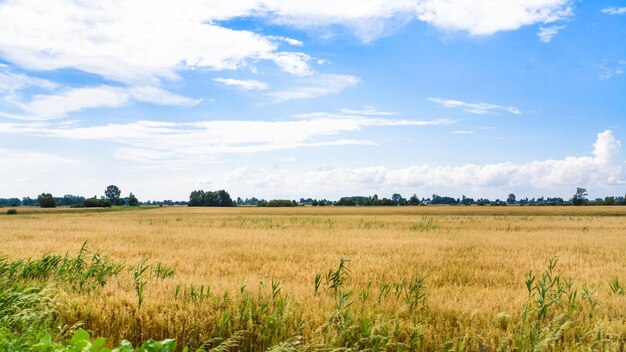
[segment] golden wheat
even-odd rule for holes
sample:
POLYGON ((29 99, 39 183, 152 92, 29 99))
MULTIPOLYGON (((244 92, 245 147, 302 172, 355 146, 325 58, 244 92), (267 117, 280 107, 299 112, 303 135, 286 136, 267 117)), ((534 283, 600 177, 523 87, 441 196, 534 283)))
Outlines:
POLYGON ((175 276, 146 284, 144 302, 139 310, 131 272, 116 277, 101 290, 62 294, 61 318, 69 324, 80 321, 95 334, 114 339, 178 338, 185 344, 200 344, 215 335, 218 305, 224 303, 215 299, 203 303, 182 301, 175 292, 194 287, 209 288, 216 297, 228 291, 233 297, 243 289, 253 293, 269 291, 272 282, 280 283, 280 295, 289 296, 289 332, 310 339, 323 338, 320 330, 337 303, 329 298, 325 284, 315 293, 315 273, 324 274, 346 257, 350 274, 345 284, 354 294, 353 314, 395 320, 401 327, 416 326, 417 315, 424 348, 439 348, 447 343, 473 348, 497 346, 513 332, 515 322, 529 299, 524 281, 529 269, 541 271, 553 257, 559 258, 557 271, 572 278, 579 285, 595 289, 594 299, 600 303, 592 312, 595 329, 601 327, 623 340, 626 329, 626 300, 623 295, 612 294, 608 284, 615 278, 626 282, 626 207, 461 207, 323 208, 301 207, 292 209, 240 208, 229 209, 169 207, 142 211, 98 213, 36 213, 14 216, 0 216, 0 253, 14 259, 48 253, 76 252, 84 242, 115 259, 134 265, 145 258, 175 268, 175 276), (402 298, 378 300, 381 284, 395 285, 416 273, 426 276, 427 308, 419 314, 409 314, 402 298))

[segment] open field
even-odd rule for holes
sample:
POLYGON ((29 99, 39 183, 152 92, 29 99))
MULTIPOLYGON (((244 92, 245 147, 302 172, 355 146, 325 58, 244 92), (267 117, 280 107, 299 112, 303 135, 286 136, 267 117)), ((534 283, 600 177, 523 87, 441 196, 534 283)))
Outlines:
POLYGON ((626 284, 626 207, 410 207, 376 208, 304 207, 284 209, 254 208, 202 208, 170 207, 140 211, 97 213, 37 213, 0 217, 0 253, 10 261, 53 253, 76 255, 86 240, 89 248, 126 265, 118 274, 112 275, 103 287, 55 290, 57 316, 68 328, 79 322, 94 335, 107 337, 109 341, 175 338, 183 345, 211 347, 229 338, 234 350, 262 350, 288 340, 292 349, 313 350, 322 346, 406 350, 438 350, 452 348, 472 350, 523 349, 623 350, 626 337, 626 296, 617 289, 614 282, 626 284), (136 278, 142 260, 152 275, 136 278), (559 260, 551 274, 542 276, 552 258, 559 260), (175 271, 174 276, 156 273, 157 266, 175 271), (146 282, 142 289, 143 300, 139 308, 137 283, 146 282), (529 269, 538 275, 526 289, 529 269), (341 258, 346 258, 345 270, 338 270, 341 258))

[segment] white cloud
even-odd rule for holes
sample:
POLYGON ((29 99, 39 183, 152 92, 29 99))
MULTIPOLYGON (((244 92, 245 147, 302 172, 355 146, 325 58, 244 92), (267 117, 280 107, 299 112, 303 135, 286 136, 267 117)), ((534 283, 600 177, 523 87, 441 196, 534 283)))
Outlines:
POLYGON ((351 86, 353 86, 359 83, 360 79, 356 76, 341 74, 323 74, 325 75, 314 76, 304 85, 292 87, 288 89, 275 91, 268 93, 268 95, 276 99, 277 102, 282 102, 297 99, 309 99, 330 94, 336 94, 351 86))
POLYGON ((155 85, 162 79, 177 79, 179 71, 200 68, 216 70, 236 69, 252 65, 256 60, 271 60, 284 70, 295 75, 308 75, 312 71, 309 65, 311 57, 305 53, 279 51, 277 41, 299 46, 302 42, 289 38, 266 36, 251 31, 226 28, 222 24, 231 19, 253 17, 273 23, 301 28, 322 28, 331 31, 338 26, 347 28, 364 41, 370 41, 416 18, 446 30, 465 31, 472 35, 489 35, 499 31, 514 30, 527 25, 552 23, 569 18, 572 14, 571 0, 445 0, 374 0, 370 1, 350 0, 340 1, 326 0, 314 1, 250 0, 243 1, 217 0, 212 1, 190 0, 183 3, 163 0, 118 0, 94 3, 68 0, 10 0, 0 3, 0 55, 14 64, 33 70, 76 69, 128 84, 155 85))
POLYGON ((28 102, 24 102, 14 97, 7 100, 25 113, 17 114, 0 113, 0 117, 28 120, 42 120, 62 118, 70 113, 93 108, 114 108, 128 105, 132 100, 160 105, 193 106, 201 101, 177 95, 156 87, 143 86, 128 88, 101 85, 103 86, 77 88, 69 89, 56 94, 36 95, 28 102))
POLYGON ((6 93, 11 94, 19 90, 31 87, 35 87, 50 90, 58 88, 58 84, 50 81, 29 76, 21 74, 14 73, 7 69, 0 71, 0 93, 6 93))
POLYGON ((464 111, 469 113, 482 115, 485 114, 496 113, 499 111, 504 111, 509 113, 518 115, 522 113, 521 109, 511 106, 505 106, 493 104, 485 103, 469 103, 457 100, 444 99, 438 97, 429 98, 427 99, 440 105, 451 108, 460 108, 464 111))
POLYGON ((273 36, 268 36, 268 39, 277 41, 284 42, 290 45, 294 46, 298 46, 302 47, 304 45, 303 42, 295 39, 282 36, 275 36, 271 35, 273 36))
POLYGON ((398 114, 395 112, 379 111, 373 108, 370 107, 366 107, 362 109, 341 109, 341 112, 345 114, 369 115, 390 116, 398 114))
POLYGON ((626 14, 626 7, 607 7, 603 9, 602 8, 602 13, 608 14, 611 15, 621 15, 626 14))
POLYGON ((444 29, 466 31, 472 35, 490 35, 500 31, 516 30, 524 26, 536 24, 545 24, 567 19, 573 15, 572 1, 568 0, 474 0, 470 1, 464 0, 424 0, 419 2, 416 6, 419 19, 444 29))
POLYGON ((452 132, 453 134, 464 135, 469 135, 474 134, 474 131, 468 130, 456 130, 452 132))
POLYGON ((129 100, 128 95, 118 88, 107 86, 101 86, 97 87, 93 87, 72 89, 59 94, 49 95, 35 95, 32 100, 26 103, 13 102, 18 106, 28 115, 25 119, 46 119, 63 117, 68 113, 96 107, 118 107, 126 105, 129 100))
POLYGON ((226 78, 215 78, 214 81, 225 85, 230 86, 238 87, 245 90, 266 90, 270 88, 266 83, 256 80, 242 80, 226 78))
POLYGON ((178 95, 157 87, 147 86, 131 87, 126 91, 129 97, 137 101, 159 105, 172 106, 193 106, 199 104, 203 99, 194 99, 187 97, 178 95))
POLYGON ((292 74, 296 76, 308 76, 313 74, 313 70, 311 68, 308 63, 311 59, 310 56, 303 53, 291 52, 283 52, 279 53, 272 54, 268 57, 279 67, 284 71, 292 74))
POLYGON ((189 162, 193 164, 213 158, 213 155, 231 153, 255 153, 306 147, 349 145, 374 145, 375 141, 349 139, 341 135, 360 130, 369 127, 398 126, 431 126, 452 124, 450 120, 416 120, 406 119, 372 118, 365 115, 354 115, 319 113, 283 121, 260 121, 248 120, 208 121, 186 123, 143 121, 121 124, 110 124, 85 127, 73 125, 58 125, 39 122, 33 123, 0 123, 0 133, 25 134, 79 140, 89 140, 113 142, 121 145, 115 154, 118 159, 140 161, 148 163, 165 161, 182 163, 189 162))
POLYGON ((567 27, 559 25, 554 25, 552 26, 544 27, 542 26, 537 34, 540 40, 545 43, 549 43, 553 38, 553 37, 557 35, 559 31, 567 27))
POLYGON ((416 165, 403 168, 390 168, 383 166, 377 166, 357 168, 333 168, 294 173, 287 170, 245 168, 236 170, 225 178, 226 182, 233 182, 231 187, 246 189, 261 185, 267 189, 283 190, 293 190, 291 194, 302 194, 300 190, 316 190, 315 196, 326 194, 333 196, 393 192, 401 190, 411 192, 441 192, 450 191, 457 192, 478 191, 480 196, 492 194, 513 189, 540 190, 560 189, 571 190, 578 186, 586 186, 598 188, 623 185, 626 181, 625 164, 620 155, 620 142, 616 140, 611 131, 607 130, 598 134, 591 156, 570 156, 557 160, 545 160, 519 164, 508 162, 492 164, 468 164, 460 166, 440 166, 416 165))
POLYGON ((73 68, 125 83, 155 84, 160 79, 174 79, 178 77, 177 71, 195 68, 207 68, 215 70, 235 69, 248 65, 250 61, 261 59, 274 60, 287 69, 298 66, 299 73, 307 63, 297 61, 306 57, 277 51, 277 45, 268 38, 250 31, 230 29, 213 24, 217 21, 251 15, 261 10, 262 3, 251 1, 234 4, 230 1, 190 1, 184 2, 132 0, 95 3, 66 0, 13 0, 0 3, 0 54, 15 64, 34 70, 52 70, 66 68, 73 68))
POLYGON ((31 152, 20 150, 8 149, 0 148, 0 163, 2 164, 3 170, 11 170, 12 173, 27 174, 35 170, 42 171, 48 171, 62 165, 73 164, 79 163, 77 162, 79 161, 52 154, 39 152, 31 152))
POLYGON ((626 65, 626 60, 620 60, 614 65, 608 67, 604 65, 600 65, 600 69, 602 72, 600 78, 605 80, 611 78, 615 76, 619 76, 624 74, 624 69, 626 65))

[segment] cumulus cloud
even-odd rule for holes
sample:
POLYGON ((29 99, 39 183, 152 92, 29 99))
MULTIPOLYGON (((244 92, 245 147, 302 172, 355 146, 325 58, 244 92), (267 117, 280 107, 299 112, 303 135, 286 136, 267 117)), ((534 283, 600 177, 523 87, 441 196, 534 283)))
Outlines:
POLYGON ((431 126, 452 124, 450 120, 430 120, 394 119, 355 114, 332 113, 316 113, 307 115, 300 115, 289 120, 277 121, 235 120, 193 122, 189 123, 146 121, 118 124, 110 124, 85 127, 74 125, 59 125, 40 122, 30 123, 0 123, 0 133, 26 134, 77 140, 91 140, 112 142, 121 145, 117 150, 115 156, 119 159, 129 160, 146 163, 163 162, 189 163, 194 164, 211 159, 214 155, 230 153, 246 154, 307 147, 354 145, 376 145, 375 141, 345 138, 344 134, 370 127, 397 126, 431 126))
POLYGON ((180 70, 199 68, 222 70, 245 67, 257 60, 272 60, 283 70, 298 75, 310 74, 309 56, 301 52, 280 52, 277 41, 299 46, 301 42, 291 38, 266 36, 247 30, 227 28, 227 21, 236 18, 254 17, 273 23, 302 28, 344 26, 366 41, 388 32, 387 28, 403 24, 413 19, 421 20, 443 29, 465 31, 472 35, 487 35, 506 30, 514 30, 526 25, 551 23, 568 18, 573 14, 570 0, 475 0, 409 0, 339 1, 325 0, 313 2, 303 1, 256 0, 241 1, 219 0, 212 1, 192 0, 183 3, 160 0, 111 1, 96 3, 65 0, 10 0, 0 3, 0 54, 9 61, 32 70, 76 69, 125 83, 136 82, 154 85, 159 79, 176 79, 180 70))
POLYGON ((520 109, 512 106, 505 106, 493 104, 485 103, 469 103, 457 100, 444 99, 437 97, 429 98, 427 99, 444 107, 455 108, 459 108, 466 112, 481 115, 495 113, 502 111, 517 115, 521 114, 522 112, 520 109))
POLYGON ((457 0, 426 0, 420 1, 416 7, 419 19, 445 29, 466 31, 472 35, 490 35, 500 31, 515 30, 527 25, 551 23, 569 18, 573 13, 571 1, 567 0, 539 0, 535 1, 519 0, 477 0, 473 1, 457 0))
POLYGON ((256 80, 242 80, 226 78, 215 78, 214 81, 225 85, 230 86, 237 87, 246 90, 266 90, 270 88, 266 83, 256 80))
POLYGON ((481 165, 477 164, 469 164, 458 166, 441 166, 417 165, 400 168, 389 168, 385 166, 374 166, 358 168, 334 168, 295 173, 285 170, 241 168, 228 175, 227 179, 233 181, 234 185, 275 187, 282 189, 313 189, 330 194, 348 195, 369 192, 401 190, 418 190, 432 192, 463 189, 467 191, 473 189, 490 192, 494 189, 509 189, 521 187, 528 189, 549 189, 565 187, 570 190, 577 186, 586 185, 595 187, 623 185, 626 180, 625 164, 620 154, 621 143, 616 140, 611 130, 598 133, 591 156, 570 156, 556 160, 545 160, 519 164, 508 162, 481 165))
POLYGON ((555 25, 551 26, 545 27, 542 26, 537 34, 540 40, 545 43, 549 43, 558 33, 561 30, 565 28, 565 26, 559 25, 555 25))
POLYGON ((274 98, 278 102, 282 102, 297 99, 309 99, 331 94, 336 94, 351 86, 358 84, 360 80, 358 77, 352 75, 338 74, 327 74, 316 76, 310 79, 304 84, 283 90, 279 90, 268 93, 269 96, 274 98))
POLYGON ((100 3, 77 2, 68 0, 13 0, 0 3, 0 54, 15 64, 34 70, 49 70, 72 68, 99 75, 108 79, 129 83, 155 84, 159 79, 175 79, 179 70, 198 68, 207 68, 215 70, 236 69, 247 65, 252 60, 264 59, 276 61, 280 67, 302 73, 306 63, 297 61, 307 57, 278 51, 278 45, 268 38, 250 31, 229 29, 214 23, 220 21, 253 14, 263 6, 259 3, 249 2, 234 4, 229 1, 190 1, 183 3, 164 1, 115 1, 100 3))

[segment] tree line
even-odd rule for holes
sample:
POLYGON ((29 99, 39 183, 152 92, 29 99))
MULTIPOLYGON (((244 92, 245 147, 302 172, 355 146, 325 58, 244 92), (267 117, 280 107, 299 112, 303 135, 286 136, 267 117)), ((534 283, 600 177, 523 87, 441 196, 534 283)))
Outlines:
POLYGON ((85 208, 98 207, 127 206, 138 206, 142 204, 132 192, 126 197, 122 198, 120 189, 116 185, 111 185, 105 188, 103 197, 94 196, 90 198, 86 198, 82 196, 72 195, 65 195, 62 197, 55 197, 50 193, 41 193, 35 200, 29 197, 17 198, 0 198, 0 206, 38 206, 44 208, 53 208, 59 206, 67 206, 76 208, 85 207, 85 208))
POLYGON ((234 202, 226 190, 210 191, 198 190, 192 191, 189 197, 189 201, 174 201, 170 200, 141 202, 131 193, 126 197, 121 198, 121 191, 116 185, 111 185, 105 188, 104 195, 99 197, 95 196, 88 198, 72 195, 66 195, 62 197, 55 197, 48 193, 42 193, 35 200, 28 197, 20 198, 0 198, 0 206, 29 206, 52 207, 60 206, 85 207, 137 206, 141 205, 162 206, 185 205, 189 206, 220 207, 246 206, 269 207, 320 206, 407 206, 430 205, 467 205, 488 206, 525 205, 572 205, 577 206, 590 205, 626 205, 626 196, 608 196, 603 198, 589 199, 586 188, 577 188, 573 196, 567 200, 560 197, 519 198, 511 192, 505 200, 498 199, 492 200, 485 198, 474 199, 464 195, 460 198, 434 194, 427 198, 421 198, 414 194, 407 198, 398 193, 393 194, 389 197, 379 197, 376 193, 372 196, 354 196, 342 197, 335 201, 324 199, 302 198, 298 201, 286 199, 278 199, 266 200, 253 197, 244 199, 237 197, 234 202))

